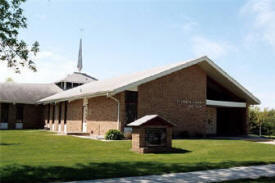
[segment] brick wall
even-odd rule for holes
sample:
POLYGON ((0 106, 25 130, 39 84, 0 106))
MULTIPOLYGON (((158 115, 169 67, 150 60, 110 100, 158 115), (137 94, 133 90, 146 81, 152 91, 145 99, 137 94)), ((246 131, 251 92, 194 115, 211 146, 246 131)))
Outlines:
POLYGON ((171 150, 172 144, 172 128, 170 127, 154 126, 150 126, 146 127, 140 126, 142 127, 134 127, 132 133, 132 150, 136 152, 143 153, 158 152, 167 151, 171 150), (166 128, 166 135, 167 139, 166 146, 147 147, 146 146, 146 132, 145 134, 146 128, 166 128))
POLYGON ((64 133, 64 122, 65 108, 65 102, 62 102, 61 105, 61 124, 60 122, 61 128, 61 133, 64 133))
MULTIPOLYGON (((23 107, 23 128, 26 129, 34 129, 43 128, 44 124, 43 109, 43 105, 38 105, 24 104, 23 107)), ((8 121, 8 128, 11 129, 15 129, 16 127, 16 104, 11 104, 10 102, 9 106, 8 121)))
POLYGON ((25 104, 24 107, 24 118, 23 116, 24 123, 23 128, 26 129, 43 128, 44 124, 43 115, 44 106, 42 105, 29 105, 25 104))
MULTIPOLYGON (((90 98, 88 101, 88 105, 87 126, 87 132, 88 132, 94 135, 105 135, 106 132, 110 129, 117 129, 117 103, 112 99, 105 96, 101 96, 101 97, 90 98)), ((120 95, 114 96, 120 100, 120 95)))
POLYGON ((54 123, 53 118, 53 114, 54 104, 50 104, 50 117, 49 124, 49 128, 52 129, 52 124, 54 123))
POLYGON ((173 135, 181 135, 184 131, 188 131, 190 135, 206 134, 206 123, 207 115, 205 102, 206 98, 206 73, 199 68, 199 66, 191 66, 193 67, 186 68, 166 76, 150 82, 144 84, 138 87, 138 116, 141 117, 148 114, 158 114, 162 117, 176 124, 177 125, 174 129, 173 135), (183 102, 178 102, 178 100, 183 101, 190 101, 194 104, 190 104, 183 102), (193 103, 200 101, 205 103, 200 105, 193 103))
POLYGON ((44 125, 45 127, 48 123, 48 116, 49 118, 48 114, 49 110, 48 104, 46 105, 44 105, 44 109, 43 113, 44 117, 43 115, 44 119, 44 125))
POLYGON ((67 132, 82 132, 82 113, 83 99, 79 99, 68 103, 67 118, 67 132))
POLYGON ((59 117, 59 104, 61 103, 57 103, 55 106, 55 115, 54 120, 55 118, 54 123, 54 131, 58 131, 59 117))
POLYGON ((206 127, 207 131, 208 136, 209 135, 213 135, 217 134, 217 111, 215 107, 207 107, 207 124, 206 122, 207 129, 206 127))

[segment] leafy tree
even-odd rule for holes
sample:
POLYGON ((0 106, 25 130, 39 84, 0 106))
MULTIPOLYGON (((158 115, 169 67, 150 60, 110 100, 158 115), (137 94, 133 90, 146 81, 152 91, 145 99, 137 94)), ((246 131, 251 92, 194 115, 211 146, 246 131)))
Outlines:
POLYGON ((36 67, 34 62, 32 60, 31 55, 36 55, 39 50, 39 44, 37 41, 33 43, 31 47, 28 46, 24 40, 19 40, 18 35, 20 30, 18 29, 27 28, 26 17, 23 16, 23 9, 19 6, 26 1, 24 0, 0 0, 0 62, 6 62, 8 67, 14 68, 16 73, 20 73, 20 68, 27 67, 33 71, 36 71, 36 67))
POLYGON ((255 110, 256 117, 255 115, 256 119, 256 121, 259 126, 259 136, 261 136, 262 128, 261 130, 262 126, 262 121, 263 123, 262 118, 262 113, 260 112, 260 108, 259 107, 255 107, 254 111, 255 110))
POLYGON ((268 110, 270 109, 266 108, 265 107, 262 111, 259 107, 250 107, 249 112, 249 119, 250 133, 256 134, 257 132, 260 136, 263 135, 275 135, 275 109, 268 110))

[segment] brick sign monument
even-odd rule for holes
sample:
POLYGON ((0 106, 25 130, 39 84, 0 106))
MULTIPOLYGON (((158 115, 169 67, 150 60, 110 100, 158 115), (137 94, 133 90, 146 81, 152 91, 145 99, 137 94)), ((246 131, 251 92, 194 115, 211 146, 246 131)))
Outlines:
POLYGON ((171 123, 157 115, 147 115, 127 125, 132 128, 132 150, 136 152, 143 153, 163 152, 172 150, 172 127, 176 125, 171 123))

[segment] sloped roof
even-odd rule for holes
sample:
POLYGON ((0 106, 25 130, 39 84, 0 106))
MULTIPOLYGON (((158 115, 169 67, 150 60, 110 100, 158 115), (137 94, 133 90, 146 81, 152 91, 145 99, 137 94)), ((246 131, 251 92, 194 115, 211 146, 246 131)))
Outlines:
POLYGON ((15 103, 35 104, 36 103, 41 99, 55 94, 62 91, 59 87, 54 84, 39 84, 19 83, 7 82, 5 83, 0 83, 0 102, 15 103))
POLYGON ((169 65, 162 67, 155 68, 145 71, 109 79, 88 83, 78 87, 65 91, 58 93, 54 95, 41 100, 39 101, 44 103, 51 102, 55 102, 68 100, 72 100, 85 97, 92 97, 106 95, 114 95, 122 91, 128 90, 136 87, 147 82, 154 80, 172 73, 191 66, 195 65, 199 65, 211 78, 215 80, 221 84, 230 91, 240 97, 245 99, 250 104, 259 104, 260 100, 256 98, 256 97, 230 76, 206 56, 203 57, 169 65))
POLYGON ((146 115, 138 119, 133 122, 129 123, 127 126, 131 127, 140 126, 154 119, 159 118, 173 126, 175 126, 174 124, 164 119, 158 115, 157 114, 154 114, 150 115, 146 115))
POLYGON ((73 73, 68 75, 64 78, 54 83, 65 82, 80 83, 87 83, 93 81, 97 81, 97 79, 84 73, 79 72, 75 72, 73 73))

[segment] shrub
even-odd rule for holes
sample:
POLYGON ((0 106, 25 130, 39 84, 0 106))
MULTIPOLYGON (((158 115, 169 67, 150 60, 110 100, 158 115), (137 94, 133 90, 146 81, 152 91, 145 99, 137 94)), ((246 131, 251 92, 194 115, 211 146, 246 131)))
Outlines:
POLYGON ((108 140, 120 140, 124 138, 124 136, 119 130, 111 129, 105 134, 105 139, 108 140))

